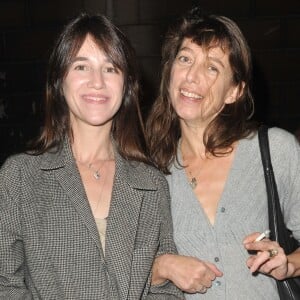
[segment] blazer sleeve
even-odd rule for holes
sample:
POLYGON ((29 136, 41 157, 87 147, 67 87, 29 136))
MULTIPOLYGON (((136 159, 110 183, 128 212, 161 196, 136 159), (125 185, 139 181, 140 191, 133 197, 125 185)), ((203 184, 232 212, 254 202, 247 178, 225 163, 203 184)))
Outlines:
POLYGON ((19 195, 19 181, 20 177, 16 167, 12 160, 8 160, 0 170, 0 238, 1 236, 0 245, 0 299, 8 299, 13 300, 22 299, 26 300, 33 299, 30 291, 26 288, 24 271, 25 261, 22 237, 21 223, 17 201, 15 195, 19 195))
MULTIPOLYGON (((173 237, 173 226, 171 214, 170 203, 170 195, 169 191, 168 184, 164 176, 162 176, 159 181, 159 186, 158 193, 160 208, 159 210, 161 223, 160 228, 160 238, 158 251, 156 256, 158 256, 167 253, 172 253, 176 254, 177 252, 173 237)), ((149 292, 146 299, 151 300, 156 300, 162 299, 166 300, 177 299, 184 299, 183 293, 170 281, 166 281, 164 284, 150 286, 149 292)), ((148 282, 151 283, 151 275, 148 282)))

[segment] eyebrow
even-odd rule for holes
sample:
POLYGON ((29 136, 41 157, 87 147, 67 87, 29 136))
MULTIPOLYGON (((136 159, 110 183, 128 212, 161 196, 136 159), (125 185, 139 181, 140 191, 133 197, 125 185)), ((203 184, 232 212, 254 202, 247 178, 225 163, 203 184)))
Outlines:
POLYGON ((191 48, 187 47, 183 47, 179 49, 178 53, 182 51, 194 52, 191 48))
POLYGON ((219 64, 220 65, 224 68, 225 68, 225 66, 221 60, 215 57, 209 56, 208 54, 208 59, 214 62, 219 64))
MULTIPOLYGON (((87 57, 77 56, 79 57, 75 57, 71 60, 71 64, 72 64, 79 61, 79 62, 82 61, 87 61, 90 59, 87 57)), ((106 57, 105 61, 108 63, 112 63, 108 57, 106 57)))
MULTIPOLYGON (((209 55, 208 56, 207 55, 208 59, 214 62, 219 64, 220 65, 224 68, 225 68, 225 66, 220 59, 217 58, 209 55)), ((182 51, 186 51, 191 53, 195 52, 190 48, 188 47, 183 47, 179 49, 178 53, 180 53, 182 51)))
POLYGON ((80 61, 86 61, 89 59, 86 57, 74 57, 71 61, 71 63, 74 63, 80 61))

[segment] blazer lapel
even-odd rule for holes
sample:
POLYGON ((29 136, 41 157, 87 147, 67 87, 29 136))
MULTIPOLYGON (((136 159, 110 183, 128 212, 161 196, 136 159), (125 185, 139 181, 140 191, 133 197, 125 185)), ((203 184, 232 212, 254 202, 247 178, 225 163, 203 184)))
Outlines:
POLYGON ((106 237, 106 260, 108 268, 111 274, 114 274, 118 283, 120 299, 127 299, 129 288, 132 263, 132 258, 134 247, 135 238, 138 226, 141 207, 144 197, 145 190, 155 190, 156 188, 151 182, 151 180, 145 180, 138 167, 134 167, 132 164, 136 165, 139 163, 126 161, 116 153, 116 171, 111 204, 110 209, 107 226, 106 237))
POLYGON ((72 153, 68 140, 66 139, 62 148, 60 152, 50 155, 51 157, 43 166, 42 168, 55 169, 57 179, 75 210, 80 217, 83 223, 87 228, 90 235, 99 249, 101 253, 102 258, 104 258, 98 231, 90 208, 83 184, 78 170, 74 159, 72 153))

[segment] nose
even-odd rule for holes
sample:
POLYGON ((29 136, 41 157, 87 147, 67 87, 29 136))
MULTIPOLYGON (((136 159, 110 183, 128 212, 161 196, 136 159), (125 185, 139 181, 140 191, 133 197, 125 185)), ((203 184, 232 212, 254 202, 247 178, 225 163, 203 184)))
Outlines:
POLYGON ((192 83, 199 83, 200 79, 200 66, 199 66, 196 64, 191 64, 187 71, 186 78, 187 82, 192 83))
POLYGON ((93 70, 90 75, 90 76, 88 84, 89 87, 92 87, 96 89, 100 89, 104 87, 105 86, 105 82, 103 76, 104 75, 100 72, 95 70, 93 70))

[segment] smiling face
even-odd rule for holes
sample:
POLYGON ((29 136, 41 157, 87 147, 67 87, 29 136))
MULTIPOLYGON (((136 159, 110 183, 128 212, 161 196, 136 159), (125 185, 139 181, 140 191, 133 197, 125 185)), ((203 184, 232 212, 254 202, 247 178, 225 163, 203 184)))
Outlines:
POLYGON ((73 129, 77 126, 85 125, 94 126, 111 126, 112 120, 120 107, 122 102, 123 93, 124 79, 122 72, 114 66, 105 53, 97 45, 88 34, 77 54, 71 62, 66 76, 63 82, 63 93, 66 101, 69 108, 71 125, 73 129))
POLYGON ((177 114, 181 120, 194 126, 206 127, 210 121, 214 119, 226 104, 232 103, 236 100, 238 89, 232 85, 232 73, 229 61, 228 54, 219 47, 212 47, 207 50, 188 39, 184 39, 172 66, 170 79, 169 92, 171 102, 177 114))

